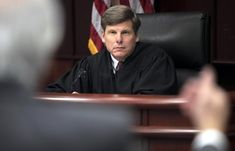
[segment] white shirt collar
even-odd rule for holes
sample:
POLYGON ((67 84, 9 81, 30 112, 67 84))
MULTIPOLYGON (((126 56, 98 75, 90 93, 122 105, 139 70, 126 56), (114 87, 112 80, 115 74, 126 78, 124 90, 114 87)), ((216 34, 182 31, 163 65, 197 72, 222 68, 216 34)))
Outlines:
POLYGON ((115 70, 117 66, 119 61, 116 59, 110 54, 111 56, 113 68, 115 70))
POLYGON ((117 70, 115 70, 117 66, 119 61, 116 59, 110 54, 112 60, 113 72, 115 75, 116 71, 117 70))

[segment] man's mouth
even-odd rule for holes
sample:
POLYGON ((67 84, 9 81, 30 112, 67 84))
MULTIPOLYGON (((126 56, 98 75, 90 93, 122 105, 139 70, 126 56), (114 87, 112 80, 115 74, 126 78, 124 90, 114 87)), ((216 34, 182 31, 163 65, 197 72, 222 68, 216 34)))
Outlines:
POLYGON ((114 47, 115 50, 125 49, 125 47, 114 47))

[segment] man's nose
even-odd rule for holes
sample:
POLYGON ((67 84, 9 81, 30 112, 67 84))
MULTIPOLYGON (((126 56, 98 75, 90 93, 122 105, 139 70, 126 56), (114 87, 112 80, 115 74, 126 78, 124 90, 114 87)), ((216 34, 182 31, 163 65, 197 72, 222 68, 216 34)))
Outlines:
POLYGON ((117 34, 116 37, 116 43, 120 44, 121 43, 123 42, 123 38, 121 34, 117 34))

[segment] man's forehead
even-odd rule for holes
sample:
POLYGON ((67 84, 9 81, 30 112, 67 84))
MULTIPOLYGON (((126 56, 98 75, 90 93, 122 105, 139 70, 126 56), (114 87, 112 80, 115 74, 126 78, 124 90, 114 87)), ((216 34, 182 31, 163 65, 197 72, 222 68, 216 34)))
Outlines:
POLYGON ((110 29, 122 28, 131 29, 133 28, 133 25, 131 21, 129 20, 126 21, 112 25, 107 25, 106 28, 107 30, 107 28, 110 29))

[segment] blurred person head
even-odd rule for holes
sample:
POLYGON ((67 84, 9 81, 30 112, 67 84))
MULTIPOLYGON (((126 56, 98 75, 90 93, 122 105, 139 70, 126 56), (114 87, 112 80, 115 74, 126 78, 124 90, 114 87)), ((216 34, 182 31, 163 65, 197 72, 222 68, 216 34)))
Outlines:
POLYGON ((5 81, 7 80, 16 82, 22 85, 28 89, 34 89, 36 86, 36 82, 41 74, 47 67, 49 59, 52 55, 56 49, 62 38, 63 32, 63 20, 62 9, 56 0, 0 0, 0 81, 5 81))
POLYGON ((136 42, 140 41, 139 40, 137 33, 141 23, 139 19, 136 15, 129 7, 122 5, 116 5, 106 10, 101 19, 101 25, 103 30, 102 37, 102 41, 105 45, 107 49, 111 54, 113 57, 119 61, 124 61, 126 57, 127 57, 132 54, 135 48, 136 42))

